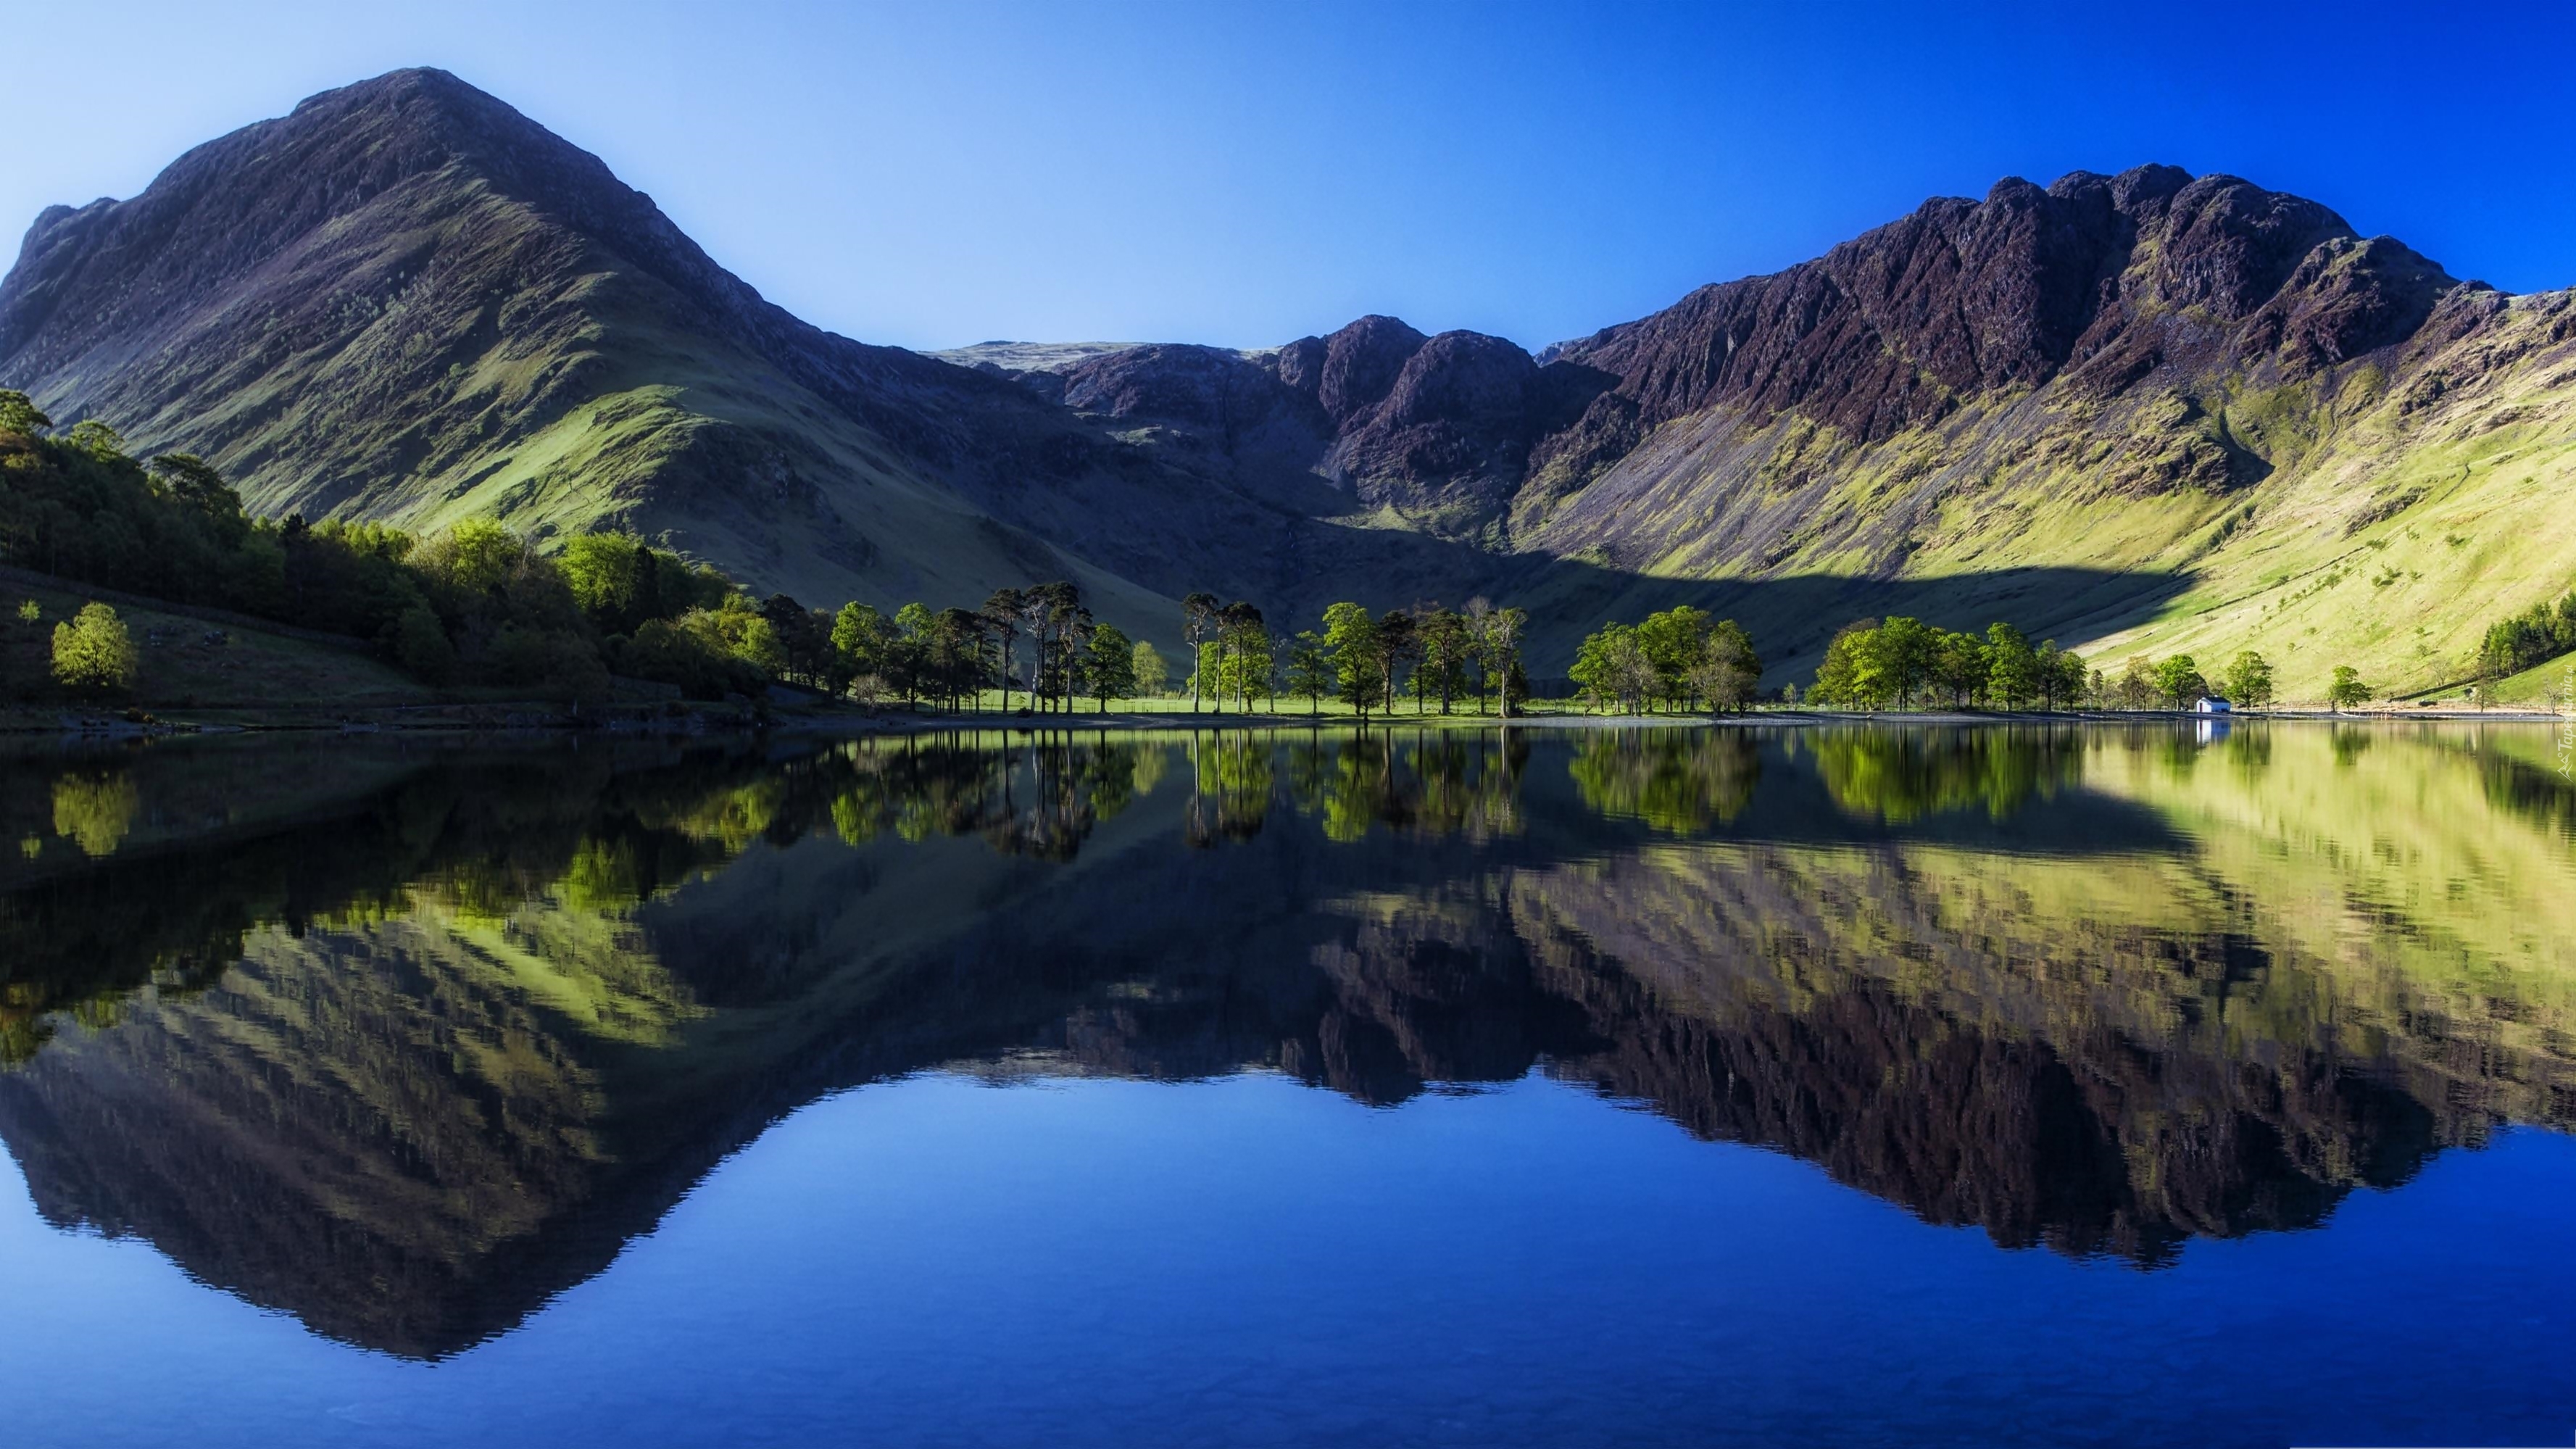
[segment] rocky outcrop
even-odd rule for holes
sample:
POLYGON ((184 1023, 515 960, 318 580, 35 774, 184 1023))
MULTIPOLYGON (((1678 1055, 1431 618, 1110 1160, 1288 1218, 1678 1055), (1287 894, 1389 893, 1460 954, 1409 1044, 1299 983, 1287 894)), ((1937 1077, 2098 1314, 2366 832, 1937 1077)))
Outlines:
POLYGON ((1671 309, 1550 350, 1614 375, 1619 382, 1547 451, 1568 472, 1584 476, 1624 455, 1656 427, 1718 406, 1737 406, 1753 427, 1794 409, 1864 444, 1939 420, 1976 397, 2044 386, 2067 374, 2088 397, 2119 396, 2163 368, 2193 378, 2249 365, 2295 376, 2407 338, 2454 282, 2440 268, 2387 237, 2365 242, 2332 210, 2225 175, 2192 178, 2174 167, 2143 166, 2111 179, 2078 171, 2043 190, 2018 178, 1999 182, 1982 203, 1945 198, 1783 273, 1701 288, 1671 309))
POLYGON ((1198 346, 1148 344, 1077 362, 1061 369, 1012 373, 1031 391, 1120 424, 1159 424, 1238 470, 1267 477, 1294 470, 1328 482, 1363 509, 1388 508, 1434 533, 1473 536, 1499 519, 1526 475, 1530 449, 1540 438, 1572 421, 1611 379, 1576 363, 1541 364, 1507 339, 1460 330, 1429 337, 1392 317, 1369 315, 1325 337, 1305 337, 1265 353, 1245 354, 1198 346))

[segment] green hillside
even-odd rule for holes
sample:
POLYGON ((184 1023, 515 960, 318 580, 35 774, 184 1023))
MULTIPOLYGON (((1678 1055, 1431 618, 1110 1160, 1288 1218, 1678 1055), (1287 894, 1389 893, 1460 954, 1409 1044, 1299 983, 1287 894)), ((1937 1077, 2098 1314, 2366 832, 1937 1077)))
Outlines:
POLYGON ((2576 515, 2563 505, 2576 396, 2576 293, 2507 297, 2303 198, 2161 165, 1941 199, 1783 272, 1703 286, 1664 310, 1531 355, 1509 340, 1372 316, 1270 348, 995 341, 930 357, 826 334, 760 298, 596 159, 453 76, 408 69, 333 91, 185 154, 136 198, 44 212, 0 289, 0 380, 58 419, 103 418, 144 458, 169 449, 208 459, 263 517, 384 522, 421 534, 493 518, 545 549, 614 528, 806 605, 976 607, 997 587, 1068 578, 1097 617, 1170 650, 1190 593, 1252 601, 1274 626, 1307 627, 1336 599, 1382 609, 1483 598, 1528 608, 1531 669, 1555 677, 1595 627, 1685 603, 1743 622, 1771 667, 1764 684, 1807 683, 1831 634, 1854 619, 1903 613, 1955 630, 2004 619, 2118 670, 2130 657, 2189 652, 2210 668, 2249 647, 2273 660, 2284 700, 2315 700, 2339 664, 2398 696, 2457 685, 2489 623, 2576 585, 2576 515))

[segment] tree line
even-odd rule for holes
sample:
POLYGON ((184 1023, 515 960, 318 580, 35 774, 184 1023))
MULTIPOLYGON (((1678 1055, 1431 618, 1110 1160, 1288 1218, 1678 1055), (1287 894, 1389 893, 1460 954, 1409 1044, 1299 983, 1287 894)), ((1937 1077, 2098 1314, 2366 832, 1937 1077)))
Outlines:
MULTIPOLYGON (((1936 705, 1958 708, 2085 708, 2105 710, 2189 709, 2205 697, 2218 696, 2238 708, 2265 709, 2276 701, 2273 667, 2258 651, 2242 650, 2212 679, 2190 654, 2132 658, 2116 679, 2048 640, 2033 645, 2025 632, 2007 622, 1992 623, 1982 634, 1950 631, 1900 616, 1852 623, 1834 635, 1807 698, 1813 703, 1869 710, 1936 705)), ((2351 666, 2337 666, 2327 692, 2327 703, 2339 710, 2368 702, 2375 693, 2351 666)))
POLYGON ((1849 623, 1832 638, 1808 698, 1813 702, 1863 709, 1908 708, 1919 702, 1943 701, 1956 708, 1996 705, 2011 710, 2035 703, 2048 709, 2081 701, 2090 678, 2083 658, 2046 640, 2035 647, 2022 630, 2004 621, 1991 624, 1983 634, 1948 631, 1910 617, 1898 616, 1849 623))
POLYGON ((809 635, 791 657, 821 660, 824 672, 791 667, 792 679, 869 702, 895 697, 911 703, 978 704, 985 689, 999 687, 1005 711, 1016 689, 1037 712, 1070 712, 1081 698, 1093 698, 1104 711, 1110 699, 1133 696, 1144 678, 1162 684, 1160 656, 1091 614, 1075 584, 1059 581, 994 591, 981 609, 947 608, 935 612, 920 602, 905 604, 890 618, 868 604, 851 602, 809 635), (1029 646, 1024 668, 1017 645, 1024 638, 1029 646))
POLYGON ((1685 605, 1650 615, 1637 626, 1611 621, 1582 641, 1568 678, 1595 708, 1616 708, 1632 712, 1655 707, 1692 708, 1704 702, 1711 709, 1740 711, 1752 702, 1764 666, 1747 632, 1732 620, 1716 620, 1704 611, 1685 605))
POLYGON ((2572 591, 2552 605, 2545 602, 2492 624, 2483 636, 2477 660, 2479 675, 2492 681, 2516 674, 2576 650, 2576 591, 2572 591))

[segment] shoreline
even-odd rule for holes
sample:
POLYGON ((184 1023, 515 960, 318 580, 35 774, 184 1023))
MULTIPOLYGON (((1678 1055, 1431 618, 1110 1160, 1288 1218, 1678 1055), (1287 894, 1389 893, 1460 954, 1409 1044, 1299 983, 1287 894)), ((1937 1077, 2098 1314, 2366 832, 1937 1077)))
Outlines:
POLYGON ((2264 723, 2278 721, 2346 723, 2567 724, 2570 715, 2527 709, 2268 710, 2209 715, 2180 711, 1853 711, 1773 707, 1739 714, 1599 714, 1581 713, 1373 715, 1365 720, 1346 713, 1133 711, 910 713, 797 701, 762 707, 739 703, 675 706, 610 705, 578 711, 545 701, 492 701, 369 707, 331 706, 193 710, 161 715, 147 710, 14 706, 0 709, 0 735, 111 738, 285 734, 371 735, 375 734, 578 735, 653 738, 789 735, 847 738, 938 733, 1176 732, 1316 730, 1573 730, 1667 728, 1808 728, 1837 725, 1966 727, 2023 724, 2148 725, 2264 723))

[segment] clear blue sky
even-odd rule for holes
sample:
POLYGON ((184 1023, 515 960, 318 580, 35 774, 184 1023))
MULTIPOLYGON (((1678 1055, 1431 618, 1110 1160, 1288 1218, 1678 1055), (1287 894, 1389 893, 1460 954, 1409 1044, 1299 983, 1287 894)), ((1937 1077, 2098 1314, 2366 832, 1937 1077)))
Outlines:
POLYGON ((2517 291, 2576 285, 2576 6, 2182 4, 1931 7, 1377 3, 993 4, 370 3, 205 5, 92 2, 18 11, 0 117, 13 152, 0 171, 0 229, 21 230, 44 204, 134 193, 186 146, 289 108, 306 94, 407 64, 447 67, 602 157, 733 270, 808 320, 863 339, 930 348, 992 338, 1277 342, 1380 310, 1430 330, 1476 327, 1535 346, 1648 312, 1700 283, 1780 268, 1940 194, 1982 195, 1994 179, 2161 162, 2238 174, 2326 201, 2364 232, 2399 235, 2453 270, 2517 291))

